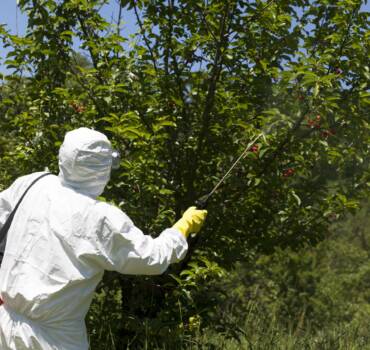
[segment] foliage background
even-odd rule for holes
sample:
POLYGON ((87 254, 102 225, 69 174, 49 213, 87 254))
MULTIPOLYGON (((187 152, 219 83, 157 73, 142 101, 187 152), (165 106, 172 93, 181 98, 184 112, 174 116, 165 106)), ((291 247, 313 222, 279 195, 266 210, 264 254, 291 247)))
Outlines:
POLYGON ((261 132, 265 134, 247 155, 235 173, 211 199, 207 224, 186 265, 174 266, 165 275, 156 277, 131 277, 106 274, 87 319, 93 349, 221 347, 248 346, 287 348, 298 343, 337 349, 351 341, 363 348, 369 338, 363 327, 369 323, 369 279, 367 222, 369 183, 369 72, 368 61, 369 45, 368 14, 361 9, 364 2, 352 0, 285 1, 161 1, 157 0, 121 1, 115 24, 103 18, 99 11, 105 0, 19 0, 19 6, 28 16, 27 34, 22 37, 11 35, 4 26, 0 28, 1 39, 10 50, 4 62, 13 73, 3 75, 0 93, 0 176, 3 189, 20 175, 48 167, 57 173, 57 153, 65 132, 81 126, 88 126, 106 133, 123 155, 120 171, 112 174, 112 180, 102 199, 111 201, 122 208, 146 234, 157 235, 176 220, 184 209, 209 190, 253 138, 261 132), (126 11, 131 11, 137 18, 138 33, 129 37, 122 36, 120 26, 126 11), (82 51, 78 53, 73 49, 77 41, 82 51))

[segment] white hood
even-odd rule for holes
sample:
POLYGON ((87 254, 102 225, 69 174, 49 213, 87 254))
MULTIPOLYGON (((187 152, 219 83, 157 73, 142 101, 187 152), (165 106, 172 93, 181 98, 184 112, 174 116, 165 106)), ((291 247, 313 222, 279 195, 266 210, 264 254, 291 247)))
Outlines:
POLYGON ((63 184, 74 189, 79 192, 95 198, 100 195, 103 191, 110 178, 112 159, 112 150, 111 143, 105 135, 99 132, 86 128, 80 128, 67 133, 59 152, 59 167, 60 171, 59 176, 63 184))

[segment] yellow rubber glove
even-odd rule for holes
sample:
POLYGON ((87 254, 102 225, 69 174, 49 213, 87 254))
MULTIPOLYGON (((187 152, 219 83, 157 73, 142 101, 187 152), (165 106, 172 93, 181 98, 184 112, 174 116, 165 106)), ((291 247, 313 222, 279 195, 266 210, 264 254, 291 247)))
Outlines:
POLYGON ((180 220, 174 224, 173 228, 175 228, 179 230, 185 237, 188 237, 190 233, 198 233, 200 230, 205 220, 207 215, 207 211, 205 210, 199 210, 194 207, 194 206, 187 209, 180 220))

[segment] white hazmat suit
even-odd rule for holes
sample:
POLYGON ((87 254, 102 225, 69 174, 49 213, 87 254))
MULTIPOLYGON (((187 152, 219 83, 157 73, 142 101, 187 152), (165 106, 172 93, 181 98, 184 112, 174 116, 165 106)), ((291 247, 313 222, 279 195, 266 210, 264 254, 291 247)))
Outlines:
MULTIPOLYGON (((112 160, 112 149, 109 141, 103 134, 83 127, 67 133, 59 154, 60 176, 47 176, 35 184, 26 195, 17 212, 9 231, 6 249, 0 272, 0 296, 4 303, 0 308, 0 350, 85 350, 89 348, 84 320, 93 297, 94 291, 105 270, 113 270, 125 274, 142 274, 151 275, 163 273, 171 263, 181 260, 187 252, 187 239, 175 228, 166 229, 155 239, 141 232, 124 212, 109 204, 96 200, 109 180, 112 160)), ((41 172, 18 178, 11 187, 0 193, 0 225, 4 224, 8 216, 27 187, 41 172)))

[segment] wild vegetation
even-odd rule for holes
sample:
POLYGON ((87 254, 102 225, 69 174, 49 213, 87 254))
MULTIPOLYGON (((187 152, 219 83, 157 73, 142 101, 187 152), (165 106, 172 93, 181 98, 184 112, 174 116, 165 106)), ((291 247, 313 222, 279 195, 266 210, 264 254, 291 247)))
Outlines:
POLYGON ((212 1, 120 0, 115 23, 109 23, 99 12, 106 0, 19 0, 19 7, 28 14, 27 34, 21 37, 10 34, 5 26, 0 27, 1 40, 10 50, 3 62, 12 73, 2 75, 0 91, 0 182, 3 189, 18 176, 46 168, 57 173, 57 153, 65 132, 82 125, 105 132, 123 155, 120 170, 115 172, 102 200, 111 201, 124 210, 143 231, 154 236, 173 223, 183 210, 209 191, 251 140, 263 133, 234 173, 210 200, 208 220, 196 245, 191 245, 190 260, 157 277, 123 276, 108 272, 98 290, 88 318, 92 349, 325 349, 370 348, 368 329, 370 318, 369 300, 370 266, 368 261, 369 128, 369 44, 368 15, 363 9, 364 2, 356 0, 212 1), (138 32, 128 37, 121 26, 128 12, 136 17, 138 32))

